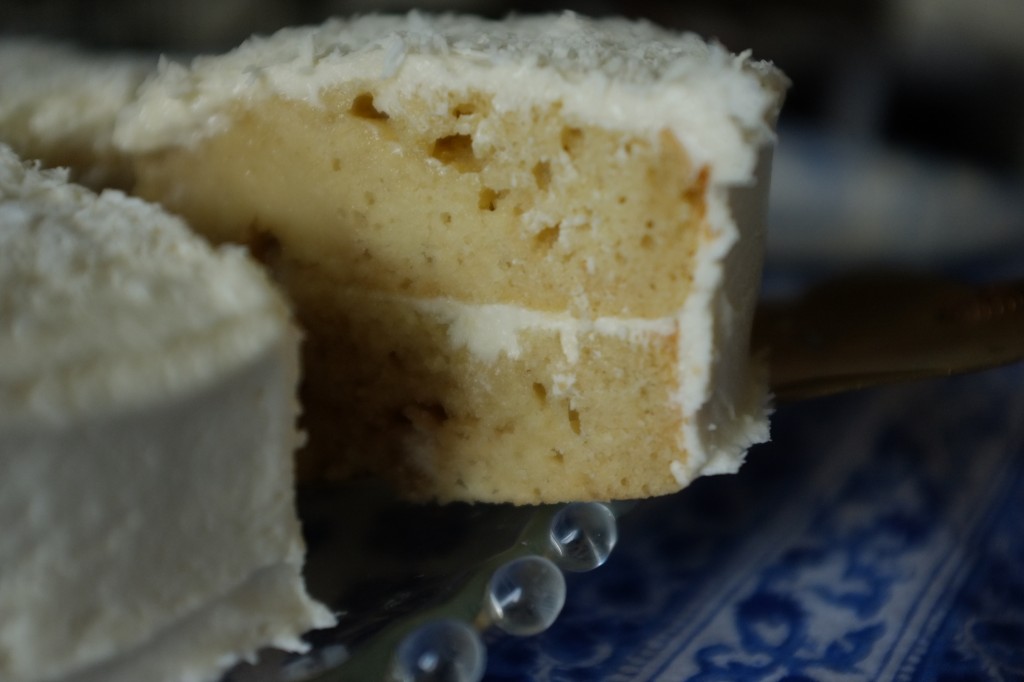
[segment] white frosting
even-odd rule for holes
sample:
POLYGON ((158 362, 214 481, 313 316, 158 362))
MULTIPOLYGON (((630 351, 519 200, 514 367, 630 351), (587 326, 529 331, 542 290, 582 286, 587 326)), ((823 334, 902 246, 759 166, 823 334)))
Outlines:
POLYGON ((150 151, 166 145, 193 143, 226 127, 225 108, 236 99, 254 103, 274 95, 316 103, 320 92, 338 83, 354 80, 372 82, 380 105, 390 112, 400 112, 402 99, 412 93, 477 91, 491 95, 496 112, 560 102, 565 116, 612 129, 674 132, 696 164, 711 164, 715 180, 740 183, 749 179, 758 145, 772 139, 771 125, 786 79, 769 64, 732 55, 720 45, 706 43, 695 35, 674 33, 647 23, 613 19, 587 19, 574 15, 518 17, 496 21, 460 16, 426 16, 414 13, 403 16, 368 16, 351 20, 333 20, 317 27, 287 29, 265 38, 253 38, 226 56, 196 58, 188 67, 165 60, 156 77, 142 89, 141 97, 120 120, 114 141, 128 151, 150 151))
POLYGON ((296 623, 311 623, 313 628, 333 625, 333 617, 321 608, 315 608, 311 614, 308 605, 294 597, 303 590, 301 576, 294 566, 282 564, 267 567, 254 572, 242 584, 167 628, 135 650, 117 656, 64 679, 60 682, 116 682, 204 680, 211 679, 210 670, 222 670, 242 660, 251 660, 260 646, 272 646, 286 651, 305 652, 309 647, 296 636, 296 623))
POLYGON ((0 426, 24 420, 65 421, 86 412, 101 412, 207 381, 219 371, 248 362, 279 334, 285 305, 267 284, 264 276, 240 248, 211 249, 179 221, 152 205, 109 190, 98 197, 86 189, 67 183, 63 171, 39 172, 20 163, 8 148, 0 148, 0 426))
POLYGON ((680 438, 689 456, 685 463, 675 462, 670 470, 682 487, 698 476, 737 471, 749 446, 768 440, 767 368, 762 358, 749 358, 749 341, 754 308, 758 294, 765 237, 764 227, 771 160, 770 148, 762 148, 755 172, 755 182, 746 187, 727 188, 711 187, 707 199, 707 222, 717 230, 699 249, 690 294, 680 314, 681 333, 678 339, 681 381, 676 397, 687 421, 680 438))
POLYGON ((300 577, 304 551, 293 504, 292 454, 299 439, 295 430, 298 339, 285 306, 259 270, 234 249, 216 252, 156 208, 115 194, 97 195, 62 182, 62 173, 46 173, 22 165, 7 148, 0 147, 0 517, 6 521, 0 544, 0 679, 8 682, 103 680, 109 682, 212 680, 230 663, 270 643, 299 649, 298 633, 332 623, 332 616, 307 596, 300 577))
MULTIPOLYGON (((56 152, 62 149, 88 150, 99 157, 113 152, 112 136, 117 115, 134 97, 139 86, 156 68, 156 59, 132 55, 100 55, 83 53, 68 46, 23 39, 0 39, 0 141, 16 146, 23 154, 56 152)), ((87 168, 84 179, 98 184, 105 180, 104 167, 87 168)))
POLYGON ((631 318, 607 316, 590 320, 578 318, 566 313, 545 312, 504 304, 468 304, 445 298, 429 299, 395 296, 414 308, 432 316, 448 326, 449 339, 453 348, 465 348, 476 357, 486 362, 492 362, 502 355, 517 359, 521 351, 519 335, 523 331, 541 330, 558 334, 565 360, 570 364, 578 363, 579 336, 592 333, 626 339, 635 344, 644 344, 654 335, 670 335, 677 331, 677 320, 673 317, 649 318, 631 318))

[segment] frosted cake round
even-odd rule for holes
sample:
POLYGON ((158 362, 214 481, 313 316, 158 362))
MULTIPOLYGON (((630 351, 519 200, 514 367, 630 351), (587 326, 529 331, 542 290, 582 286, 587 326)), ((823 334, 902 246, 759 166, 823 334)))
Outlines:
POLYGON ((111 682, 213 680, 229 664, 267 645, 301 650, 300 633, 332 622, 332 615, 306 595, 301 576, 304 549, 293 505, 293 454, 296 444, 298 338, 287 307, 258 267, 237 246, 214 250, 159 208, 112 191, 99 195, 66 182, 65 172, 36 170, 0 144, 0 516, 5 523, 0 542, 0 678, 7 682, 111 682))

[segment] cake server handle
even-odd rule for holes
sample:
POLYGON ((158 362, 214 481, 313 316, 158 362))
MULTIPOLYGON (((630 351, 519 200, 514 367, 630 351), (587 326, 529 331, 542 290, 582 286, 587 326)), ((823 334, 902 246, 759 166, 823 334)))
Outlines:
POLYGON ((794 401, 877 385, 981 370, 1024 360, 1024 280, 978 285, 925 275, 876 274, 845 277, 816 285, 793 301, 763 301, 756 310, 752 348, 768 355, 772 388, 778 401, 794 401))

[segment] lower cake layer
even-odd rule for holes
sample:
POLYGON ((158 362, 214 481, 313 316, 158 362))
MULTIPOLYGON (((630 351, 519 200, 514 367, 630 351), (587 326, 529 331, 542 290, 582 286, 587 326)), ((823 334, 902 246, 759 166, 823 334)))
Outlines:
MULTIPOLYGON (((443 299, 419 299, 362 292, 334 292, 336 309, 301 304, 302 292, 293 290, 306 314, 304 401, 309 443, 299 457, 300 479, 340 479, 367 472, 391 481, 406 497, 526 503, 644 497, 677 491, 706 466, 706 454, 691 447, 699 429, 684 412, 679 393, 684 380, 678 350, 687 333, 674 318, 638 319, 606 318, 584 321, 561 314, 536 312, 499 305, 467 305, 443 299)), ((721 424, 723 435, 739 427, 744 446, 759 438, 761 391, 756 394, 749 424, 721 424)))

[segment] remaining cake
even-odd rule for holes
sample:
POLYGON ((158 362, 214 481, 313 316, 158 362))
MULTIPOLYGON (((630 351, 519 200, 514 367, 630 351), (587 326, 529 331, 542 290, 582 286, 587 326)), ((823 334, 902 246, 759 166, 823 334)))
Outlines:
POLYGON ((748 358, 749 327, 759 282, 768 155, 785 78, 770 65, 646 23, 585 19, 572 14, 494 20, 413 14, 401 17, 372 16, 254 38, 226 56, 198 58, 188 66, 166 63, 120 120, 114 142, 135 158, 136 192, 169 207, 214 241, 247 244, 291 295, 306 331, 304 395, 309 442, 299 461, 303 476, 335 478, 370 472, 390 479, 407 497, 526 502, 651 496, 676 490, 701 474, 735 471, 749 445, 767 438, 764 368, 748 358))
POLYGON ((111 139, 117 114, 131 100, 142 81, 156 69, 157 59, 133 54, 101 54, 82 51, 68 45, 22 38, 0 39, 0 143, 8 143, 22 158, 39 160, 47 167, 71 167, 73 179, 94 188, 115 186, 124 188, 131 184, 129 164, 113 147, 111 139))
POLYGON ((240 248, 214 250, 156 207, 112 191, 99 196, 65 181, 65 173, 25 167, 9 149, 0 145, 0 520, 0 678, 6 682, 206 680, 263 645, 300 649, 298 633, 332 623, 331 615, 306 595, 301 577, 304 550, 293 505, 293 452, 296 445, 297 336, 285 304, 240 248))

